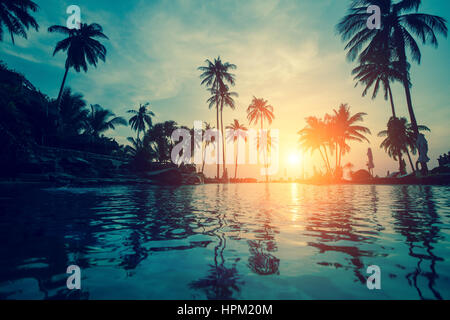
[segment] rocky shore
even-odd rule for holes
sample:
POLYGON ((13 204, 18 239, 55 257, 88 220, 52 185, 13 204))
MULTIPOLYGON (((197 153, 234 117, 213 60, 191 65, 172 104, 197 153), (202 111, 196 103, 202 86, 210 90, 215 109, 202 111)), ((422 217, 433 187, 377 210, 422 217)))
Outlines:
POLYGON ((3 184, 17 184, 32 185, 37 184, 55 186, 77 186, 82 187, 108 185, 137 185, 141 184, 160 185, 171 185, 200 184, 204 183, 204 176, 196 173, 194 168, 183 167, 179 168, 171 164, 156 164, 152 170, 144 172, 134 172, 129 166, 129 159, 65 149, 44 147, 36 147, 33 151, 26 154, 18 161, 14 177, 3 181, 3 184))

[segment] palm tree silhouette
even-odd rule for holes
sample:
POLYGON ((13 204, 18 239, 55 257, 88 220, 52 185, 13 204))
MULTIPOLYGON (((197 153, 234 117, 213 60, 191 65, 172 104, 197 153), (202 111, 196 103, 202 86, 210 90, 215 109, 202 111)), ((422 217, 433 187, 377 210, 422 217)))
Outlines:
POLYGON ((226 127, 226 129, 232 130, 229 136, 228 135, 229 140, 230 140, 237 143, 237 150, 235 158, 235 173, 234 178, 236 181, 237 177, 238 160, 239 150, 239 138, 242 138, 241 137, 245 139, 247 136, 246 131, 248 130, 244 125, 240 124, 238 120, 236 118, 233 123, 226 127))
POLYGON ((31 27, 38 31, 39 25, 29 12, 29 11, 36 12, 39 8, 37 4, 30 0, 0 0, 0 42, 3 41, 3 35, 5 31, 2 26, 5 26, 7 31, 10 35, 12 43, 15 44, 15 40, 14 35, 20 36, 27 39, 27 30, 31 27))
POLYGON ((86 132, 94 137, 99 137, 100 134, 110 129, 114 130, 116 126, 121 125, 127 125, 127 121, 121 117, 116 117, 114 113, 109 110, 103 108, 97 104, 95 105, 91 105, 91 110, 87 117, 86 124, 86 132))
MULTIPOLYGON (((269 105, 267 100, 260 98, 253 97, 253 99, 247 110, 247 117, 250 123, 251 124, 255 123, 256 124, 260 123, 261 127, 261 135, 263 135, 264 125, 264 120, 267 120, 269 125, 270 125, 275 117, 273 113, 273 106, 269 105)), ((268 174, 266 148, 263 148, 264 152, 264 157, 266 172, 266 182, 268 182, 268 174)))
POLYGON ((299 138, 299 143, 301 148, 306 152, 310 151, 312 155, 316 150, 319 150, 322 159, 328 172, 332 171, 331 170, 330 165, 325 156, 327 152, 326 147, 330 140, 326 132, 326 125, 323 120, 313 116, 305 118, 307 126, 298 132, 299 138), (324 149, 324 154, 322 151, 322 147, 324 149))
POLYGON ((148 102, 143 105, 141 103, 140 106, 137 110, 130 110, 127 112, 134 115, 129 119, 129 123, 132 129, 133 130, 137 131, 137 140, 139 140, 140 136, 140 132, 145 132, 147 125, 150 129, 152 126, 152 117, 156 116, 155 115, 152 111, 146 109, 149 107, 150 103, 148 102))
POLYGON ((223 176, 225 179, 225 140, 224 142, 225 137, 223 127, 223 108, 226 106, 230 107, 233 111, 235 108, 235 102, 233 97, 238 97, 238 94, 234 92, 230 92, 228 86, 224 84, 223 88, 222 85, 219 90, 213 89, 215 88, 210 89, 211 96, 208 100, 210 109, 215 105, 220 105, 220 115, 219 113, 220 121, 220 128, 222 135, 222 144, 223 168, 223 176))
POLYGON ((143 141, 144 145, 150 145, 155 152, 157 156, 157 160, 161 163, 170 161, 171 157, 171 151, 174 144, 171 138, 173 131, 178 128, 176 121, 167 121, 162 123, 158 123, 152 126, 147 132, 145 136, 143 141))
MULTIPOLYGON (((352 74, 355 75, 354 80, 359 81, 355 84, 355 88, 359 82, 365 86, 362 96, 366 96, 369 90, 372 86, 374 87, 372 97, 372 99, 375 99, 382 85, 384 92, 384 99, 390 101, 393 118, 396 117, 395 107, 390 83, 394 81, 400 81, 404 78, 399 61, 392 61, 392 50, 385 50, 383 53, 379 54, 365 62, 362 63, 357 67, 353 69, 352 74)), ((405 77, 409 77, 408 73, 405 77)), ((409 64, 408 66, 408 72, 409 70, 409 64)))
POLYGON ((424 44, 430 44, 437 48, 438 44, 436 34, 441 34, 446 37, 448 32, 445 19, 441 17, 417 12, 421 4, 422 0, 404 0, 397 2, 390 0, 354 0, 347 15, 340 21, 336 28, 341 35, 343 41, 349 41, 344 49, 348 50, 347 56, 350 60, 354 60, 359 56, 359 61, 364 62, 388 48, 393 48, 398 59, 402 77, 401 81, 404 87, 410 120, 414 132, 417 136, 419 132, 413 108, 410 87, 409 68, 406 50, 411 51, 411 59, 420 64, 421 60, 421 53, 415 35, 424 44), (367 5, 378 5, 382 13, 381 29, 367 29, 366 23, 370 15, 367 11, 367 5))
POLYGON ((369 142, 369 140, 363 135, 372 133, 367 127, 355 124, 363 121, 363 117, 368 114, 362 112, 351 115, 350 111, 350 107, 346 104, 341 104, 338 110, 333 110, 334 114, 332 118, 332 122, 334 127, 334 131, 331 135, 335 136, 336 146, 336 151, 338 156, 337 164, 340 169, 341 165, 341 159, 344 154, 350 150, 350 148, 346 142, 348 140, 361 142, 365 141, 369 142), (337 151, 338 147, 340 151, 337 151))
POLYGON ((105 62, 107 50, 98 40, 94 38, 109 39, 103 32, 103 28, 98 24, 94 23, 92 24, 81 24, 79 29, 70 29, 64 26, 55 25, 48 28, 48 32, 52 33, 56 32, 69 36, 66 38, 58 42, 53 53, 54 56, 60 51, 68 52, 65 65, 65 72, 57 100, 59 106, 60 99, 66 80, 69 69, 72 67, 78 72, 80 72, 82 68, 86 73, 88 69, 88 64, 92 65, 96 67, 99 59, 105 62))
MULTIPOLYGON (((201 172, 203 175, 204 171, 204 168, 206 160, 206 150, 208 146, 212 143, 215 137, 211 137, 211 139, 205 140, 204 141, 203 151, 202 162, 202 167, 201 172)), ((213 129, 209 123, 204 121, 205 129, 202 135, 204 136, 206 132, 213 129)))
MULTIPOLYGON (((416 153, 415 138, 416 136, 411 124, 408 123, 406 118, 399 118, 391 117, 387 125, 387 130, 384 130, 378 133, 378 137, 385 137, 379 148, 384 148, 388 155, 394 159, 399 161, 399 168, 401 173, 404 175, 402 162, 402 154, 404 151, 407 155, 413 172, 416 172, 412 162, 408 148, 411 148, 412 152, 416 153)), ((418 129, 420 131, 431 131, 428 127, 419 124, 418 129)))
MULTIPOLYGON (((217 127, 219 131, 219 127, 219 116, 220 90, 225 88, 225 83, 227 82, 231 85, 235 85, 235 78, 234 74, 230 73, 229 70, 233 70, 237 68, 236 65, 228 63, 222 63, 220 56, 212 62, 208 59, 204 62, 208 65, 199 67, 198 70, 202 72, 200 77, 202 80, 201 85, 206 85, 213 95, 216 103, 216 113, 217 127), (211 91, 212 88, 215 91, 211 91)), ((219 156, 219 152, 217 152, 217 179, 219 179, 220 161, 219 156)), ((211 103, 208 99, 209 106, 211 109, 211 103)), ((225 162, 223 165, 225 173, 225 162)), ((223 131, 222 134, 223 137, 223 131)))
POLYGON ((85 127, 85 122, 88 116, 89 112, 86 108, 86 103, 84 100, 82 95, 77 93, 72 93, 71 88, 65 88, 61 97, 59 118, 60 116, 60 123, 59 132, 63 135, 67 137, 72 137, 78 135, 85 127))

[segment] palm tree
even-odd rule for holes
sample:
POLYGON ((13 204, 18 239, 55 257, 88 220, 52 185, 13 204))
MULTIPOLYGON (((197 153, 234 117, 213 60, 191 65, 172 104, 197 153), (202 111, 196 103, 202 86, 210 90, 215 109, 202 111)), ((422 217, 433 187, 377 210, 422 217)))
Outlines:
MULTIPOLYGON (((273 106, 269 105, 267 100, 260 98, 253 97, 253 99, 247 110, 247 117, 250 123, 251 124, 255 123, 256 124, 260 123, 261 127, 261 135, 263 134, 264 124, 264 120, 267 120, 269 125, 271 124, 275 117, 273 113, 273 106)), ((267 161, 266 152, 264 151, 265 162, 266 172, 266 182, 268 182, 268 176, 267 161)))
POLYGON ((341 34, 343 41, 349 41, 345 47, 348 51, 347 56, 351 61, 359 57, 359 61, 364 62, 373 57, 374 53, 379 53, 391 47, 395 51, 395 55, 398 59, 402 77, 401 81, 404 87, 410 119, 413 131, 417 135, 419 131, 413 108, 410 87, 410 82, 408 69, 407 48, 410 52, 412 60, 420 64, 421 60, 421 53, 414 35, 424 44, 430 44, 437 47, 439 43, 435 34, 443 34, 446 38, 448 32, 445 19, 441 17, 417 12, 421 4, 422 0, 403 0, 396 2, 392 0, 354 0, 350 7, 349 14, 344 17, 337 26, 337 31, 341 34), (382 13, 381 29, 368 29, 366 23, 369 17, 367 10, 367 5, 378 5, 382 13))
MULTIPOLYGON (((412 170, 416 172, 410 156, 408 148, 412 148, 414 154, 416 149, 415 144, 416 136, 411 124, 408 123, 406 118, 399 118, 391 117, 387 125, 387 130, 384 130, 378 133, 378 137, 385 137, 379 148, 384 148, 388 155, 394 159, 399 161, 399 168, 401 173, 404 175, 402 161, 402 153, 407 153, 412 170)), ((418 131, 431 131, 428 127, 420 125, 418 127, 418 131)))
POLYGON ((4 31, 3 26, 5 26, 10 35, 12 43, 15 44, 15 40, 14 35, 17 35, 27 39, 27 30, 31 27, 38 31, 39 25, 29 12, 29 11, 36 12, 39 8, 37 4, 30 0, 0 0, 0 42, 3 41, 3 37, 4 31))
POLYGON ((171 157, 171 151, 174 144, 171 138, 173 131, 178 128, 176 121, 167 121, 162 123, 158 123, 152 126, 147 132, 145 136, 143 141, 144 145, 150 145, 153 150, 155 151, 158 162, 163 163, 170 161, 171 157))
MULTIPOLYGON (((213 136, 210 140, 204 140, 203 154, 202 159, 203 159, 202 163, 202 167, 201 171, 202 175, 204 172, 204 168, 206 160, 206 150, 210 143, 213 142, 214 138, 213 136)), ((207 130, 212 130, 213 128, 208 122, 204 122, 205 126, 205 130, 204 130, 203 135, 203 137, 207 130)))
MULTIPOLYGON (((225 83, 229 83, 229 84, 234 86, 235 82, 235 75, 228 71, 236 69, 236 65, 228 63, 222 63, 220 56, 212 62, 208 58, 205 62, 207 66, 202 66, 197 69, 202 72, 200 77, 202 80, 201 85, 206 85, 209 90, 213 89, 216 91, 211 92, 215 98, 216 106, 216 112, 217 128, 220 128, 219 123, 219 105, 220 101, 219 97, 220 93, 220 89, 225 87, 225 83)), ((217 179, 219 179, 220 161, 219 156, 219 152, 217 152, 217 179)), ((211 109, 211 103, 209 99, 208 102, 211 109)), ((223 165, 225 170, 225 162, 223 165)), ((222 134, 223 137, 223 131, 222 134)))
POLYGON ((223 175, 225 175, 225 143, 224 139, 225 137, 223 127, 223 108, 227 106, 234 110, 235 108, 235 102, 233 97, 238 97, 238 94, 234 92, 229 92, 229 86, 225 85, 220 87, 218 91, 216 89, 210 88, 211 96, 208 100, 210 109, 215 105, 220 104, 220 115, 219 113, 222 138, 222 153, 224 166, 223 167, 224 170, 223 175))
POLYGON ((139 171, 148 169, 150 163, 156 156, 155 152, 149 142, 144 139, 144 141, 130 137, 127 138, 131 145, 127 145, 125 148, 125 153, 132 157, 131 166, 134 169, 139 171))
POLYGON ((127 145, 125 148, 125 153, 133 157, 133 158, 137 156, 140 151, 143 147, 143 144, 141 140, 140 139, 136 139, 132 137, 128 137, 127 139, 131 145, 127 145))
POLYGON ((87 117, 86 124, 86 133, 94 137, 99 137, 100 134, 110 129, 114 130, 116 126, 121 125, 127 126, 127 122, 124 118, 120 117, 116 117, 114 113, 107 109, 103 109, 100 105, 96 104, 97 105, 91 105, 91 110, 87 117))
POLYGON ((350 107, 346 104, 341 104, 338 110, 334 110, 333 120, 334 128, 334 132, 331 134, 336 137, 336 148, 339 148, 339 151, 337 151, 338 159, 337 163, 339 168, 341 167, 341 159, 344 154, 351 150, 349 146, 348 147, 347 141, 356 141, 361 142, 365 141, 370 142, 365 136, 365 134, 371 134, 371 131, 366 127, 355 124, 363 121, 366 114, 361 112, 351 115, 350 111, 350 107))
POLYGON ((80 134, 85 125, 89 112, 86 108, 86 103, 84 100, 82 95, 77 93, 73 94, 70 88, 65 88, 61 97, 59 118, 60 116, 60 125, 58 129, 61 134, 68 137, 72 137, 80 134))
POLYGON ((326 145, 330 142, 327 132, 326 128, 327 124, 323 120, 316 117, 311 116, 306 118, 307 126, 298 132, 300 137, 299 139, 300 147, 306 152, 310 151, 312 155, 316 150, 319 150, 322 159, 328 172, 331 172, 331 168, 327 157, 325 157, 324 153, 327 154, 326 145), (322 153, 322 147, 325 150, 322 153))
POLYGON ((237 150, 235 158, 235 173, 234 178, 236 181, 237 175, 238 162, 239 146, 239 138, 242 138, 241 137, 245 139, 247 135, 246 132, 248 130, 244 125, 240 124, 238 120, 236 118, 233 123, 226 127, 226 129, 232 130, 231 133, 228 138, 232 141, 237 143, 237 150))
MULTIPOLYGON (((362 96, 366 96, 369 90, 372 86, 374 87, 372 97, 372 99, 375 99, 382 85, 384 92, 384 99, 390 101, 393 118, 396 117, 394 102, 390 83, 394 81, 401 81, 404 77, 398 61, 392 61, 392 50, 385 50, 384 54, 377 54, 373 59, 369 59, 365 62, 361 63, 358 67, 354 68, 352 73, 356 77, 353 79, 359 81, 355 84, 355 88, 359 82, 365 86, 362 96)), ((409 72, 409 65, 408 70, 409 72)))
POLYGON ((152 126, 152 118, 156 115, 151 111, 146 109, 150 105, 148 102, 143 105, 141 103, 140 106, 137 110, 130 110, 127 112, 134 115, 129 119, 129 123, 131 126, 132 130, 138 131, 137 132, 137 138, 139 141, 140 132, 145 132, 147 125, 150 129, 152 126))
POLYGON ((54 50, 53 55, 61 51, 67 52, 67 56, 65 66, 65 72, 58 96, 57 100, 59 105, 60 99, 66 80, 69 69, 72 67, 78 72, 80 72, 82 68, 86 73, 88 69, 88 64, 92 65, 96 67, 99 59, 105 62, 107 50, 96 38, 107 39, 109 38, 103 33, 103 28, 98 24, 95 23, 91 24, 81 24, 79 29, 70 29, 64 26, 55 25, 48 28, 48 32, 52 33, 56 32, 66 35, 68 37, 58 42, 54 50))

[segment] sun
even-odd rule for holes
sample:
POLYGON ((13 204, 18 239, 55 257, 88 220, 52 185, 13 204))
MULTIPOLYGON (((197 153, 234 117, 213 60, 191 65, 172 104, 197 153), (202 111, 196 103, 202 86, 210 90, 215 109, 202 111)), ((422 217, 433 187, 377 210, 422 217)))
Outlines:
POLYGON ((289 164, 294 165, 298 165, 300 163, 301 159, 300 155, 296 153, 291 153, 288 158, 288 160, 289 164))

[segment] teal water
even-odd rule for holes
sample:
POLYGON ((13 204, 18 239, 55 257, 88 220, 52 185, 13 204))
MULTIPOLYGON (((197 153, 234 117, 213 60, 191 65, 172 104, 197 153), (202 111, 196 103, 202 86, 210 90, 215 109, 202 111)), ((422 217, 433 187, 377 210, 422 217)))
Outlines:
POLYGON ((313 186, 294 184, 243 184, 226 185, 183 186, 178 188, 142 187, 68 188, 36 190, 1 190, 0 202, 0 299, 450 299, 450 186, 313 186), (69 291, 66 286, 66 268, 73 263, 81 268, 81 291, 69 291), (366 285, 367 269, 372 264, 381 268, 381 290, 369 290, 366 285))

